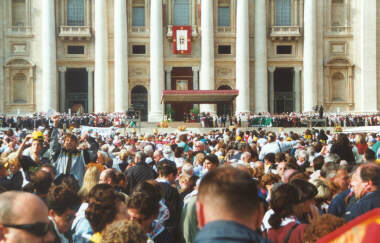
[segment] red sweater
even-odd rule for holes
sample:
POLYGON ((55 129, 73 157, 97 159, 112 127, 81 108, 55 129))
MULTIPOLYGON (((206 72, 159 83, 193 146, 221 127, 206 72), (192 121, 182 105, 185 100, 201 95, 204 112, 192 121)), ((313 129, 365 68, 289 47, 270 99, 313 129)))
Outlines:
MULTIPOLYGON (((285 240, 289 231, 295 223, 296 222, 292 222, 288 224, 279 228, 280 229, 270 229, 268 232, 268 239, 275 243, 283 243, 285 240)), ((305 229, 309 225, 305 224, 299 224, 293 231, 289 239, 288 243, 302 243, 304 242, 303 238, 305 229)))

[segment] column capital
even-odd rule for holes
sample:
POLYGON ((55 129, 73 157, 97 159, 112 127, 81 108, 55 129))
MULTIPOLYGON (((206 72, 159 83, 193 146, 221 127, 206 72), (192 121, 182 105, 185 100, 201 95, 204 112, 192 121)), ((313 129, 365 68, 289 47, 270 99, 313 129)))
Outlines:
POLYGON ((166 67, 165 68, 166 73, 167 72, 171 72, 173 68, 172 66, 168 66, 166 67))
POLYGON ((93 72, 94 71, 94 67, 88 67, 86 68, 87 72, 93 72))
POLYGON ((61 72, 66 72, 67 68, 64 66, 62 67, 58 67, 58 71, 61 72))
POLYGON ((272 73, 276 70, 276 67, 274 66, 269 66, 268 69, 269 72, 272 73))
POLYGON ((192 69, 193 72, 195 72, 199 71, 200 67, 199 69, 199 66, 193 66, 192 69))
POLYGON ((300 72, 302 69, 302 67, 300 66, 295 66, 294 69, 295 72, 300 72))

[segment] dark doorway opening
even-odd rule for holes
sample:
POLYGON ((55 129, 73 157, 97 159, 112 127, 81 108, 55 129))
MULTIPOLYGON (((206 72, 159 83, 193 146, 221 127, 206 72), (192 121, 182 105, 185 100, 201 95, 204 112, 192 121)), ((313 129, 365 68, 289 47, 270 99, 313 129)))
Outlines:
MULTIPOLYGON (((193 72, 191 67, 173 67, 171 75, 172 78, 171 83, 171 89, 174 90, 193 90, 193 72)), ((185 114, 189 114, 190 110, 192 110, 193 106, 193 104, 171 104, 171 106, 174 112, 174 117, 171 117, 176 121, 185 121, 185 114)))
MULTIPOLYGON (((232 101, 231 103, 221 104, 217 104, 217 115, 219 116, 223 115, 228 116, 232 115, 232 101)), ((230 86, 226 85, 223 85, 219 87, 218 90, 232 90, 230 86)))
POLYGON ((71 109, 72 113, 78 113, 88 112, 88 71, 84 68, 68 68, 66 74, 66 99, 65 110, 71 109))
POLYGON ((292 112, 294 109, 294 98, 293 77, 294 73, 292 68, 276 68, 274 75, 274 113, 292 112))
POLYGON ((140 111, 141 115, 141 121, 147 121, 148 113, 148 94, 147 90, 144 86, 138 85, 134 87, 131 92, 131 107, 136 111, 140 111))

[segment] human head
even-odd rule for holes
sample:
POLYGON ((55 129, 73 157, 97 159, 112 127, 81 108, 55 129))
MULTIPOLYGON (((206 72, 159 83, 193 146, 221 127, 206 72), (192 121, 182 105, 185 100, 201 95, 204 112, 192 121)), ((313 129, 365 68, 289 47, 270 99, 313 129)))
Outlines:
POLYGON ((241 155, 241 160, 245 163, 249 164, 251 159, 251 154, 248 152, 243 152, 241 155))
POLYGON ((280 162, 277 167, 277 171, 279 176, 282 178, 286 169, 287 163, 288 162, 280 162))
POLYGON ((197 165, 203 166, 204 161, 206 156, 205 155, 203 152, 198 152, 200 153, 197 153, 195 157, 195 161, 197 165))
POLYGON ((299 179, 296 179, 292 181, 291 180, 290 184, 295 186, 298 189, 299 193, 299 199, 300 201, 296 209, 295 213, 297 217, 299 217, 306 213, 310 213, 310 208, 313 203, 314 197, 317 195, 318 191, 316 187, 308 181, 299 179))
POLYGON ((84 175, 83 183, 81 188, 78 193, 82 200, 87 200, 87 198, 91 189, 96 185, 97 185, 99 181, 100 173, 99 169, 95 166, 90 166, 86 171, 84 175))
POLYGON ((131 221, 135 221, 141 226, 145 233, 149 233, 151 230, 152 221, 157 217, 159 210, 159 202, 154 195, 152 195, 146 192, 134 192, 128 200, 127 203, 127 209, 128 217, 131 221))
POLYGON ((80 205, 80 200, 76 193, 69 188, 63 185, 53 186, 51 187, 47 196, 47 203, 49 210, 49 215, 54 221, 60 233, 65 234, 71 227, 71 225, 75 217, 75 214, 80 205))
POLYGON ((163 154, 161 150, 156 150, 153 154, 153 160, 157 163, 163 158, 164 158, 163 154))
POLYGON ((298 204, 300 199, 299 192, 296 187, 290 184, 280 184, 272 193, 270 203, 271 209, 275 212, 269 219, 269 223, 274 229, 278 229, 280 227, 282 219, 289 216, 294 215, 295 208, 298 204))
POLYGON ((264 163, 267 164, 273 164, 275 161, 275 154, 273 153, 269 153, 265 155, 264 158, 264 163))
POLYGON ((90 223, 91 226, 94 232, 100 232, 104 230, 106 226, 116 220, 127 219, 126 211, 126 207, 124 202, 124 198, 122 195, 115 191, 113 187, 107 184, 98 184, 92 188, 89 194, 88 199, 88 207, 85 212, 86 217, 90 223))
POLYGON ((376 154, 372 149, 368 148, 367 148, 364 154, 363 159, 364 161, 368 163, 369 162, 374 162, 376 159, 376 154))
POLYGON ((100 173, 99 180, 99 184, 108 184, 112 186, 115 186, 117 182, 116 173, 115 169, 105 169, 100 173))
POLYGON ((339 168, 334 178, 332 178, 332 179, 335 184, 339 186, 339 191, 343 191, 347 190, 350 184, 350 177, 346 169, 343 168, 339 168))
POLYGON ((65 134, 63 141, 64 141, 63 146, 66 150, 71 151, 75 150, 77 146, 78 139, 77 138, 74 134, 70 133, 66 133, 68 134, 65 134))
POLYGON ((47 227, 50 223, 48 217, 48 208, 39 197, 31 193, 24 192, 9 191, 0 194, 0 240, 3 242, 7 242, 11 243, 22 242, 35 243, 54 242, 54 236, 50 230, 48 230, 42 235, 36 235, 27 230, 19 229, 5 225, 21 225, 38 223, 42 223, 47 227))
POLYGON ((218 167, 219 165, 219 161, 217 157, 218 156, 212 155, 207 155, 205 158, 205 159, 203 167, 208 170, 214 169, 218 167))
POLYGON ((140 151, 138 151, 139 152, 136 152, 135 157, 135 161, 136 165, 138 163, 144 162, 145 160, 145 156, 144 152, 140 151))
POLYGON ((41 197, 44 197, 48 192, 53 180, 50 174, 46 172, 41 169, 38 170, 30 175, 30 181, 33 185, 33 187, 35 191, 35 193, 41 197))
POLYGON ((380 185, 380 166, 379 164, 371 163, 365 163, 367 164, 363 164, 357 168, 352 177, 351 184, 351 186, 354 192, 356 197, 360 199, 368 193, 374 191, 378 189, 380 185))
POLYGON ((322 214, 322 215, 311 222, 305 230, 303 240, 307 243, 311 243, 316 242, 324 236, 334 231, 338 228, 345 224, 345 220, 343 218, 330 214, 322 214))
POLYGON ((142 229, 140 225, 139 225, 135 222, 127 220, 120 220, 114 222, 107 226, 102 235, 102 243, 142 243, 146 242, 146 235, 144 231, 142 229))
POLYGON ((318 156, 314 158, 313 161, 313 165, 314 171, 322 170, 321 169, 324 163, 324 157, 322 156, 318 156))
POLYGON ((197 205, 197 212, 198 224, 200 228, 210 222, 218 220, 232 220, 244 225, 254 230, 255 230, 260 226, 262 218, 263 211, 259 201, 257 184, 255 180, 253 180, 249 174, 235 168, 228 167, 226 168, 219 168, 212 170, 204 176, 200 184, 197 205))
POLYGON ((317 205, 321 205, 322 203, 326 202, 331 199, 332 195, 332 194, 330 191, 329 187, 324 180, 317 178, 319 179, 314 179, 310 180, 310 183, 314 185, 317 189, 318 193, 314 196, 317 205))
POLYGON ((167 179, 172 185, 175 181, 177 173, 177 169, 175 163, 174 163, 170 161, 164 161, 158 164, 158 171, 159 177, 167 179))

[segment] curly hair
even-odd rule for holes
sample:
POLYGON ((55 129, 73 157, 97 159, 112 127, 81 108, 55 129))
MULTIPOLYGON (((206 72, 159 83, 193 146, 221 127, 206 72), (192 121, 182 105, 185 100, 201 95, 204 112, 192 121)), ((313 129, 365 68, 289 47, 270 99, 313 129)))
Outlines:
POLYGON ((92 228, 93 228, 94 232, 100 232, 110 223, 114 220, 118 212, 118 203, 125 201, 122 195, 116 192, 112 186, 107 184, 98 184, 92 188, 89 194, 88 199, 88 207, 85 213, 86 217, 90 223, 92 228))
POLYGON ((80 204, 80 200, 76 193, 71 189, 64 185, 60 185, 56 186, 52 186, 49 191, 47 197, 47 204, 48 208, 53 210, 56 214, 61 215, 67 210, 70 209, 76 210, 79 208, 80 204))
POLYGON ((102 242, 105 243, 141 243, 146 242, 146 234, 136 222, 125 220, 121 220, 119 221, 113 222, 113 223, 108 226, 107 226, 102 235, 102 242))
POLYGON ((142 214, 146 216, 146 217, 157 216, 157 215, 159 211, 159 205, 158 201, 154 200, 155 195, 150 195, 149 193, 145 192, 134 192, 127 202, 127 208, 132 208, 137 210, 142 214))
POLYGON ((265 185, 272 185, 280 181, 281 179, 279 175, 271 173, 267 173, 269 174, 264 174, 261 179, 260 184, 261 187, 264 188, 267 186, 265 185))
POLYGON ((304 242, 312 243, 317 241, 318 240, 322 237, 335 230, 345 224, 345 220, 344 219, 331 214, 324 214, 312 221, 306 229, 304 233, 304 242))

